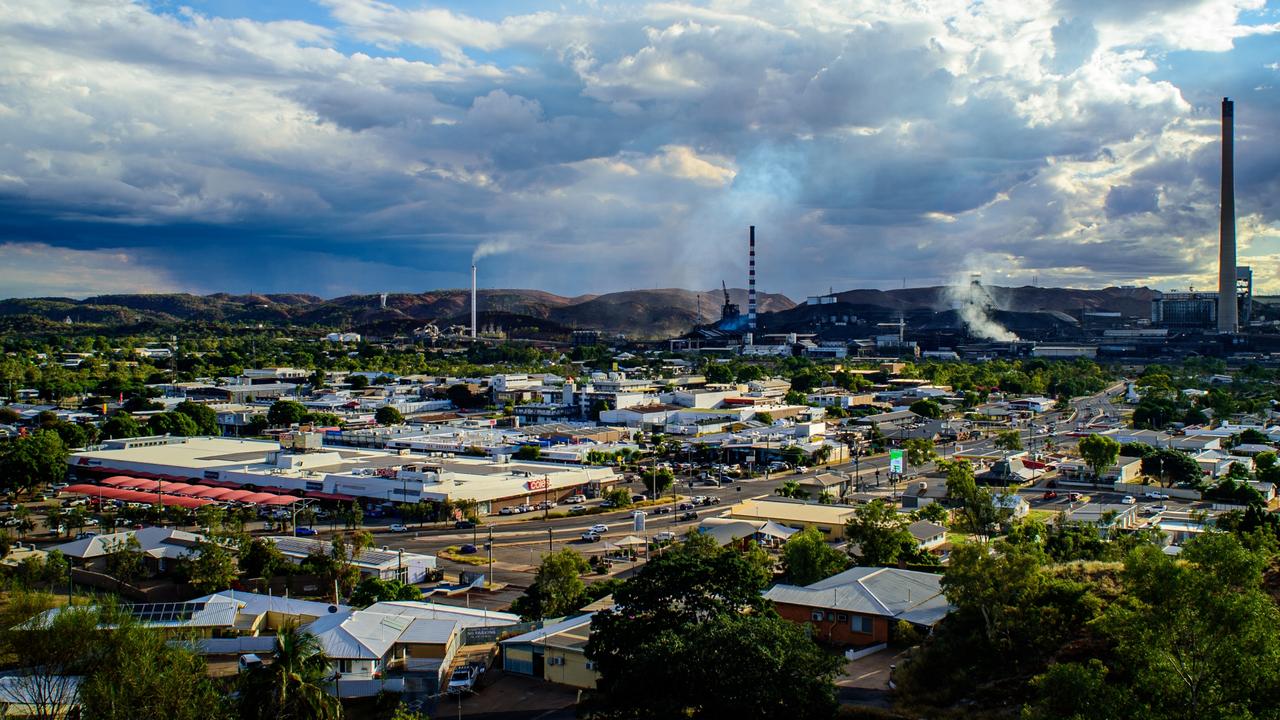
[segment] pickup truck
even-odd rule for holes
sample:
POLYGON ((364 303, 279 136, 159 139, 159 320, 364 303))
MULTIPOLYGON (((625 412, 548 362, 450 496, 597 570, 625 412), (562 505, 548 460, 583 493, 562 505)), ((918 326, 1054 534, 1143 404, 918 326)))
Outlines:
POLYGON ((446 692, 450 694, 458 694, 474 692, 474 686, 481 672, 483 672, 483 667, 473 664, 468 664, 454 670, 446 687, 446 692))

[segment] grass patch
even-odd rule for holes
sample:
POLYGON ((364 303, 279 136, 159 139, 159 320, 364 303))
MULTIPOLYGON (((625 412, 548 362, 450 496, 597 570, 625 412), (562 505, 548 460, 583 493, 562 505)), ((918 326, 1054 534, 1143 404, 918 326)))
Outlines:
POLYGON ((1057 517, 1059 513, 1058 511, 1041 509, 1031 509, 1028 514, 1028 518, 1040 521, 1046 523, 1053 521, 1057 517))
POLYGON ((460 546, 449 546, 439 552, 438 556, 458 563, 476 566, 488 565, 487 556, 483 556, 477 552, 473 554, 460 554, 460 546))

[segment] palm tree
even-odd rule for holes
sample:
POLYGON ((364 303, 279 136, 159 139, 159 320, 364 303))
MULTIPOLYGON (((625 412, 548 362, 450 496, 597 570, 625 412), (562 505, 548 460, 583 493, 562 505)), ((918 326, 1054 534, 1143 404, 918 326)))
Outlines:
POLYGON ((793 480, 788 480, 780 487, 775 490, 775 494, 787 498, 806 499, 809 493, 801 487, 797 481, 793 480))
POLYGON ((341 702, 326 690, 333 679, 329 658, 325 655, 317 637, 300 629, 296 622, 288 622, 279 630, 271 664, 243 674, 240 684, 240 717, 255 720, 340 720, 343 715, 341 702))

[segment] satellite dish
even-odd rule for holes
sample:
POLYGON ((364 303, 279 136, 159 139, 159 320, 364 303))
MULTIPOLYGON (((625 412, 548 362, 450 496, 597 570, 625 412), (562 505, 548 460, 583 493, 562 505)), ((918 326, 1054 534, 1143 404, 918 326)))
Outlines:
POLYGON ((328 607, 328 612, 331 613, 336 613, 338 609, 336 605, 331 605, 329 606, 328 607))

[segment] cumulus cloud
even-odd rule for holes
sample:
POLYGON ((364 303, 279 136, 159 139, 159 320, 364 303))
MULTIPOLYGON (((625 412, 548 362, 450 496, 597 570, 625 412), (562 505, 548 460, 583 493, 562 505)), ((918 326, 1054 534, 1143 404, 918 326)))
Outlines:
MULTIPOLYGON (((1280 99, 1263 88, 1274 81, 1263 0, 1035 0, 1021 3, 752 1, 522 7, 519 15, 425 3, 408 8, 377 0, 322 0, 327 19, 262 21, 188 9, 168 14, 138 0, 0 2, 0 236, 8 266, 58 256, 77 267, 100 258, 116 290, 177 287, 339 292, 466 285, 469 259, 483 256, 486 286, 536 286, 566 294, 651 286, 709 287, 745 277, 745 226, 759 226, 761 288, 803 296, 817 288, 942 283, 975 254, 997 259, 984 272, 987 283, 1030 281, 1090 286, 1132 282, 1169 286, 1199 282, 1215 271, 1218 98, 1237 99, 1237 183, 1242 247, 1269 258, 1280 227, 1280 156, 1265 132, 1280 122, 1280 99)), ((63 279, 42 270, 20 284, 3 283, 9 294, 68 293, 63 279)), ((1259 286, 1280 281, 1260 272, 1259 286)))

